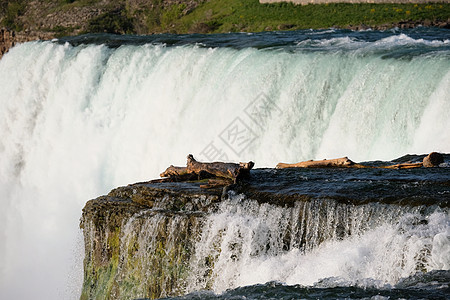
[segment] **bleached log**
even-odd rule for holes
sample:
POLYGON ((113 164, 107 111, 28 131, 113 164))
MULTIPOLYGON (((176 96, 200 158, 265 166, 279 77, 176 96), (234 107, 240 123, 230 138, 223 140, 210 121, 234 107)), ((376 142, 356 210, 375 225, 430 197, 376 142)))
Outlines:
POLYGON ((254 165, 253 162, 235 164, 237 163, 228 163, 220 162, 204 163, 196 161, 191 153, 187 158, 187 167, 179 167, 171 165, 163 172, 160 175, 162 179, 153 180, 152 183, 163 182, 172 182, 192 180, 199 180, 209 178, 217 178, 215 179, 211 179, 207 185, 200 185, 204 188, 209 188, 229 184, 232 182, 236 182, 238 178, 247 175, 254 165))
POLYGON ((187 172, 199 174, 203 171, 211 174, 217 177, 228 178, 236 182, 237 179, 249 173, 249 171, 253 168, 254 164, 253 162, 243 163, 238 164, 234 163, 215 162, 209 163, 205 163, 199 162, 195 160, 192 154, 189 154, 187 158, 187 172))
POLYGON ((372 168, 395 169, 408 169, 424 167, 436 167, 440 164, 444 162, 444 158, 442 154, 436 152, 432 152, 423 159, 423 162, 413 163, 409 162, 392 165, 384 166, 367 166, 360 164, 354 162, 346 157, 326 160, 328 159, 314 161, 314 160, 305 161, 297 163, 292 164, 282 163, 277 164, 276 168, 280 169, 285 168, 331 168, 335 167, 356 168, 372 168))
POLYGON ((389 166, 384 166, 380 168, 393 169, 407 169, 425 167, 427 168, 432 167, 438 167, 439 165, 440 164, 444 162, 444 158, 442 154, 436 152, 432 152, 425 157, 424 157, 423 161, 418 163, 409 163, 411 162, 397 164, 389 166))
POLYGON ((392 169, 406 169, 419 168, 423 166, 423 163, 421 162, 417 163, 404 163, 392 165, 386 166, 381 166, 377 168, 392 169))
POLYGON ((160 174, 160 177, 168 177, 179 176, 184 175, 188 173, 187 168, 188 167, 179 167, 171 165, 165 171, 160 174))
POLYGON ((341 167, 345 167, 364 168, 365 166, 356 163, 352 161, 347 157, 342 157, 344 158, 318 160, 314 161, 314 160, 305 161, 297 163, 292 164, 284 163, 278 163, 276 168, 280 169, 287 168, 320 168, 341 167))

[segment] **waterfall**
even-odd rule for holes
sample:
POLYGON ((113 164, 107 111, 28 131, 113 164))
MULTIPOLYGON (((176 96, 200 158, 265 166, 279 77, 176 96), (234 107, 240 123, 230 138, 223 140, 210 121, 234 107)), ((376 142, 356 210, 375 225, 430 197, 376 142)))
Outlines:
MULTIPOLYGON (((407 153, 450 152, 450 61, 447 54, 436 50, 449 41, 426 41, 398 35, 364 43, 342 39, 306 40, 288 48, 222 47, 205 47, 199 44, 172 46, 159 43, 129 44, 114 48, 101 44, 81 44, 76 46, 51 41, 20 44, 9 51, 0 61, 0 196, 2 207, 0 211, 0 298, 77 298, 81 284, 82 271, 76 267, 83 255, 78 223, 81 209, 87 200, 108 192, 113 187, 154 178, 170 164, 183 165, 187 154, 192 153, 200 160, 256 161, 256 167, 272 167, 281 161, 289 162, 346 155, 354 160, 391 159, 407 153), (430 48, 426 55, 389 56, 391 47, 415 48, 414 44, 430 48), (315 51, 315 43, 321 45, 321 51, 315 51)), ((249 282, 244 275, 226 282, 249 282)), ((219 291, 231 284, 213 282, 219 291)), ((382 281, 391 282, 389 278, 381 276, 382 281)), ((296 254, 291 250, 284 257, 296 254)))
POLYGON ((380 287, 387 284, 394 285, 402 278, 410 276, 416 273, 450 268, 448 256, 450 249, 446 240, 449 233, 449 214, 433 208, 427 212, 424 207, 411 208, 373 203, 359 206, 340 204, 325 199, 311 202, 297 202, 294 208, 284 208, 266 204, 262 204, 240 197, 235 197, 228 202, 223 203, 219 212, 211 216, 207 219, 195 248, 195 253, 191 262, 191 277, 188 282, 195 283, 187 289, 193 291, 208 288, 218 292, 237 287, 276 281, 293 285, 298 284, 310 287, 324 279, 336 278, 341 285, 345 281, 348 285, 375 286, 380 287), (211 257, 212 261, 205 262, 205 257, 211 257), (211 274, 204 278, 202 274, 211 274))
POLYGON ((86 270, 89 274, 84 284, 84 295, 91 299, 108 295, 122 299, 152 297, 164 297, 205 290, 221 293, 238 287, 275 282, 313 287, 353 286, 382 288, 395 285, 403 279, 414 275, 419 272, 430 272, 434 270, 448 270, 450 266, 450 246, 448 242, 450 215, 440 208, 433 206, 421 206, 413 207, 375 203, 359 205, 340 203, 334 200, 324 199, 309 201, 297 201, 293 207, 284 207, 255 201, 231 192, 229 199, 222 202, 216 212, 208 214, 187 212, 170 212, 164 209, 144 209, 128 217, 123 216, 114 209, 94 213, 84 224, 87 253, 86 270), (96 222, 104 217, 108 220, 96 222))

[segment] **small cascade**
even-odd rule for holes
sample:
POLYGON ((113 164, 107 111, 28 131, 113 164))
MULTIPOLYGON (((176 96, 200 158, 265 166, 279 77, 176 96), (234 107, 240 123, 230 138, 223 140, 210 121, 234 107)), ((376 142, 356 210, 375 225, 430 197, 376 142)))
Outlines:
POLYGON ((376 202, 359 205, 340 203, 335 200, 319 199, 308 201, 298 201, 291 207, 262 203, 230 192, 228 199, 221 202, 216 211, 211 213, 190 211, 172 212, 158 208, 143 210, 130 214, 99 210, 95 212, 96 218, 84 225, 86 250, 85 279, 82 298, 94 298, 99 295, 110 295, 116 298, 154 298, 179 295, 202 290, 210 290, 218 294, 234 288, 270 282, 315 287, 335 285, 339 286, 380 287, 397 284, 401 280, 417 273, 424 273, 436 270, 449 270, 450 264, 448 237, 450 233, 450 214, 438 206, 406 206, 382 204, 376 202))
MULTIPOLYGON (((448 34, 444 29, 423 29, 407 32, 351 32, 343 30, 311 31, 196 36, 156 35, 148 37, 122 37, 106 35, 77 37, 79 42, 52 41, 23 43, 11 49, 0 60, 0 237, 0 298, 77 299, 80 291, 64 292, 75 276, 82 282, 82 271, 70 275, 74 263, 82 259, 83 253, 75 253, 80 212, 86 201, 106 193, 115 187, 154 178, 170 164, 184 165, 186 154, 191 153, 200 160, 255 161, 256 168, 274 167, 277 163, 348 156, 354 161, 387 160, 407 154, 421 154, 433 151, 450 153, 450 67, 448 34)), ((254 281, 277 280, 311 283, 336 272, 312 276, 309 281, 295 279, 273 267, 267 275, 261 270, 253 281, 246 274, 247 268, 257 261, 262 266, 297 252, 300 259, 332 242, 338 244, 365 235, 378 226, 396 226, 397 215, 384 206, 368 207, 362 211, 333 203, 298 203, 293 209, 276 208, 273 212, 263 204, 252 210, 240 203, 235 210, 249 210, 248 221, 237 211, 211 216, 200 230, 199 240, 213 247, 207 251, 196 240, 190 268, 195 270, 198 280, 182 286, 188 290, 209 287, 220 290, 254 281), (228 227, 233 221, 220 225, 226 214, 244 219, 237 227, 228 227), (390 212, 379 219, 372 216, 385 210, 390 212), (227 234, 237 233, 236 241, 227 234), (280 215, 278 219, 270 220, 271 215, 280 215)), ((122 232, 112 228, 108 237, 96 237, 117 244, 135 243, 122 232)), ((124 254, 121 266, 118 252, 116 269, 135 263, 124 254)), ((130 229, 140 233, 142 219, 137 216, 130 229)), ((150 222, 169 228, 176 225, 152 218, 150 222)), ((396 276, 378 275, 373 277, 391 283, 396 276)))
POLYGON ((191 262, 191 277, 188 291, 210 289, 220 292, 241 286, 277 281, 290 284, 312 285, 325 278, 338 277, 348 282, 357 283, 369 279, 380 284, 394 284, 401 278, 421 272, 448 268, 450 260, 444 256, 449 246, 443 239, 448 234, 450 218, 448 214, 432 208, 416 207, 406 207, 373 203, 358 206, 341 204, 333 200, 317 200, 310 202, 297 202, 293 208, 278 207, 268 204, 262 204, 237 196, 222 205, 219 212, 207 218, 191 262))

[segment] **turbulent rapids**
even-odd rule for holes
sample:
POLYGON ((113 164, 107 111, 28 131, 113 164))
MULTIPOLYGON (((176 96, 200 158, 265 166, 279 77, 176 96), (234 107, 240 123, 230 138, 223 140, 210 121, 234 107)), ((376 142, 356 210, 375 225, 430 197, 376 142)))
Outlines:
MULTIPOLYGON (((401 158, 393 163, 420 160, 420 155, 435 151, 450 154, 450 42, 447 30, 420 28, 406 31, 358 32, 339 30, 284 32, 252 34, 128 36, 90 35, 43 42, 30 42, 13 47, 0 61, 0 197, 3 207, 0 212, 0 298, 79 299, 83 282, 81 266, 84 251, 78 226, 81 210, 87 200, 106 193, 115 187, 154 178, 170 164, 183 165, 186 153, 192 153, 202 161, 255 161, 254 184, 230 194, 212 209, 199 213, 194 204, 191 213, 159 213, 157 206, 146 211, 129 211, 112 232, 115 239, 105 240, 104 259, 115 253, 119 270, 135 267, 136 274, 116 275, 103 273, 96 281, 115 293, 136 297, 175 296, 209 289, 213 298, 222 291, 225 298, 241 291, 258 293, 267 290, 296 292, 304 287, 375 288, 405 288, 405 281, 444 278, 444 284, 429 288, 436 292, 448 283, 449 257, 449 196, 448 161, 435 170, 361 170, 328 172, 323 171, 257 170, 274 167, 277 163, 347 156, 357 162, 401 158), (173 253, 169 261, 148 257, 149 253, 173 253), (147 271, 153 267, 165 276, 155 277, 147 271), (158 288, 148 293, 151 280, 159 282, 158 288), (130 284, 117 286, 107 280, 125 281, 130 284), (177 248, 179 239, 184 239, 186 248, 177 248), (137 284, 140 278, 147 278, 147 283, 137 284), (278 201, 270 201, 274 192, 278 201)), ((94 235, 101 228, 85 223, 84 231, 94 235)))
MULTIPOLYGON (((320 298, 335 299, 333 287, 371 289, 372 296, 382 292, 390 296, 398 292, 409 298, 416 295, 443 298, 449 290, 448 283, 450 265, 448 171, 446 167, 424 172, 405 170, 384 170, 364 169, 285 170, 261 169, 252 171, 249 177, 227 188, 227 193, 220 188, 207 190, 200 188, 201 182, 152 183, 145 182, 115 189, 105 196, 89 201, 83 211, 82 226, 85 232, 86 256, 82 299, 97 299, 105 295, 123 299, 151 297, 155 298, 192 293, 192 298, 198 297, 198 291, 209 290, 219 294, 239 287, 252 286, 275 282, 273 290, 268 286, 255 288, 262 293, 268 289, 276 299, 283 286, 299 286, 285 297, 292 299, 309 290, 299 291, 300 287, 315 287, 320 298), (415 290, 416 285, 430 290, 420 292, 415 290), (376 196, 380 193, 387 197, 383 199, 376 196), (385 194, 390 190, 402 192, 385 194), (409 288, 404 286, 409 281, 409 288)), ((261 297, 248 290, 241 297, 261 297)), ((227 298, 226 293, 219 297, 227 298)))

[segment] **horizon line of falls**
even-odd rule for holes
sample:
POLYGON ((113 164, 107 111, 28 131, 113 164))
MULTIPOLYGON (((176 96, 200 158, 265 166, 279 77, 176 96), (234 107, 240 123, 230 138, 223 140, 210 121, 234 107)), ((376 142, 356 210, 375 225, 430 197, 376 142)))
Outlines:
MULTIPOLYGON (((186 155, 191 153, 200 160, 254 161, 257 167, 274 167, 277 163, 346 156, 355 161, 383 159, 389 160, 408 153, 450 152, 450 66, 449 51, 438 51, 440 47, 447 47, 448 41, 422 41, 400 34, 369 42, 360 42, 347 38, 304 41, 287 48, 218 47, 210 48, 201 45, 167 46, 163 44, 126 45, 116 48, 92 44, 74 46, 55 42, 30 42, 13 47, 0 61, 0 196, 2 207, 0 216, 0 298, 77 298, 81 287, 83 247, 78 225, 82 207, 87 200, 106 193, 114 187, 155 177, 169 165, 184 165, 186 155), (416 49, 422 46, 428 49, 426 55, 416 49), (397 48, 404 47, 408 55, 397 48), (394 56, 388 51, 396 49, 394 56)), ((243 274, 230 282, 249 283, 243 274)), ((223 283, 210 283, 221 290, 223 283)), ((281 272, 273 279, 284 280, 281 272)), ((246 263, 254 263, 250 255, 246 263)))

